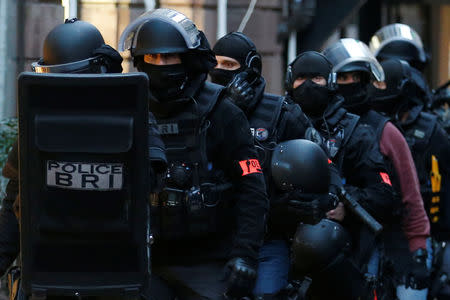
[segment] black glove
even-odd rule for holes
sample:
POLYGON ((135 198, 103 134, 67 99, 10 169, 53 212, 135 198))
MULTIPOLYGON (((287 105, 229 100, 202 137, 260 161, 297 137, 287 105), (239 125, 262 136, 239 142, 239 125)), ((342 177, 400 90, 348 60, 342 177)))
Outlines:
POLYGON ((410 271, 406 277, 405 284, 406 288, 410 287, 416 290, 420 290, 428 287, 430 283, 430 274, 426 264, 427 255, 427 251, 423 249, 417 249, 413 254, 413 260, 414 262, 411 266, 410 271))
POLYGON ((255 91, 251 85, 248 81, 250 76, 248 72, 241 72, 233 77, 233 78, 230 82, 226 87, 227 95, 238 107, 245 111, 252 101, 255 96, 255 91))
POLYGON ((318 222, 326 216, 326 212, 336 207, 337 203, 337 198, 329 194, 318 194, 302 193, 298 191, 293 191, 283 196, 286 200, 288 216, 296 218, 298 222, 302 222, 312 224, 314 224, 318 222))
POLYGON ((256 266, 248 260, 243 258, 233 258, 226 264, 225 269, 225 279, 227 282, 227 289, 225 295, 229 298, 235 299, 239 299, 250 295, 251 297, 257 274, 256 271, 256 266))

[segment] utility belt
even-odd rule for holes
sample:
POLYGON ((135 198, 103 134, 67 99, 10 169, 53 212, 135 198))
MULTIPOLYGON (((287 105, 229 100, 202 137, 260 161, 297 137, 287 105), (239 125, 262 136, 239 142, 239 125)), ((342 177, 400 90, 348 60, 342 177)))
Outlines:
POLYGON ((225 231, 227 227, 225 221, 231 217, 230 207, 231 201, 227 201, 230 196, 231 183, 215 183, 207 182, 199 183, 198 175, 194 168, 189 167, 185 164, 172 165, 167 176, 168 183, 164 190, 156 194, 151 194, 150 198, 151 210, 151 229, 156 239, 171 240, 203 237, 225 231))
POLYGON ((220 199, 219 194, 230 189, 232 185, 229 183, 223 184, 205 183, 198 187, 192 187, 188 190, 166 187, 162 192, 151 194, 150 199, 151 207, 154 208, 158 207, 173 208, 178 208, 183 207, 189 215, 194 216, 201 213, 202 210, 209 208, 213 208, 219 205, 220 199))

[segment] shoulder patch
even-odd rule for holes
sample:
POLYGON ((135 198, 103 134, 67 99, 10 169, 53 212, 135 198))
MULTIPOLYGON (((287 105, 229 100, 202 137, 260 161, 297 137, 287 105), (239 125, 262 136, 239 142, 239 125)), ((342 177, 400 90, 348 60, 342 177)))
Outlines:
POLYGON ((255 173, 262 173, 262 169, 258 160, 259 159, 249 159, 240 161, 239 160, 239 164, 242 171, 242 176, 244 176, 255 173))

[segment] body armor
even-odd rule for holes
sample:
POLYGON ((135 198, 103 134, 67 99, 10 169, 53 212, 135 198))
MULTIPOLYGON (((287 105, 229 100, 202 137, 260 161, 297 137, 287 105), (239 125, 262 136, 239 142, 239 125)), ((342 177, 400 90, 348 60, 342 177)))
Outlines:
MULTIPOLYGON (((386 124, 391 119, 373 110, 370 110, 361 116, 361 123, 369 125, 374 131, 376 140, 375 146, 377 151, 381 153, 380 147, 380 143, 382 136, 386 124)), ((395 191, 400 192, 401 190, 400 183, 395 169, 390 159, 384 156, 385 163, 388 168, 390 176, 391 176, 391 180, 395 188, 395 191)))
MULTIPOLYGON (((436 129, 437 123, 437 116, 427 113, 421 112, 415 121, 410 125, 402 126, 403 132, 406 140, 411 150, 417 171, 421 188, 421 192, 427 212, 430 218, 430 222, 433 228, 437 225, 440 229, 434 228, 433 231, 438 232, 445 228, 445 232, 450 229, 450 224, 442 214, 443 211, 446 215, 447 208, 443 205, 446 205, 441 191, 444 190, 443 184, 439 192, 433 192, 432 189, 430 177, 430 173, 432 170, 432 155, 436 155, 436 153, 432 153, 432 137, 436 129), (440 200, 439 203, 432 203, 432 198, 437 196, 440 200), (438 206, 438 210, 434 208, 438 206)), ((445 168, 445 166, 440 166, 441 168, 445 168)))
POLYGON ((341 108, 333 114, 333 116, 327 119, 328 126, 328 130, 332 130, 328 133, 325 124, 322 125, 321 131, 325 133, 323 135, 324 139, 324 143, 328 151, 329 156, 337 166, 338 170, 342 170, 343 163, 345 154, 342 148, 346 145, 358 124, 360 117, 356 115, 348 113, 345 109, 341 108))
POLYGON ((249 122, 254 139, 258 152, 259 160, 266 176, 268 176, 266 170, 268 170, 270 166, 270 158, 271 152, 278 142, 277 130, 284 102, 284 98, 276 95, 265 93, 252 114, 249 118, 249 122))
POLYGON ((208 118, 219 99, 222 89, 217 85, 206 82, 203 88, 194 101, 189 102, 182 111, 166 118, 157 118, 158 127, 165 145, 168 162, 168 173, 166 179, 166 186, 163 191, 151 197, 152 221, 152 230, 156 237, 167 240, 207 236, 221 231, 219 214, 223 217, 226 194, 222 193, 231 187, 230 183, 226 183, 221 173, 213 168, 212 163, 208 161, 206 144, 207 132, 210 122, 208 118))
MULTIPOLYGON (((375 136, 377 141, 380 141, 382 136, 383 131, 386 124, 390 120, 388 117, 384 116, 383 115, 372 110, 369 110, 368 112, 361 116, 361 123, 370 125, 374 130, 375 132, 375 136)), ((379 146, 379 142, 377 145, 379 146)))

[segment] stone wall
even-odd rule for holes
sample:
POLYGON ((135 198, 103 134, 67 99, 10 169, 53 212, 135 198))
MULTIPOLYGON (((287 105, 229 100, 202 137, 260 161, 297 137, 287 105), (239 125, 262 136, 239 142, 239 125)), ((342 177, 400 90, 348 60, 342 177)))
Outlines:
POLYGON ((29 0, 24 2, 22 10, 24 23, 23 24, 23 50, 22 54, 23 56, 22 65, 18 65, 21 70, 31 71, 31 63, 37 61, 42 55, 43 43, 46 36, 55 26, 64 22, 64 11, 60 1, 43 1, 29 0))
POLYGON ((11 117, 16 115, 16 106, 17 76, 21 71, 31 71, 31 62, 36 61, 42 54, 42 49, 43 41, 48 32, 55 26, 63 21, 63 9, 61 4, 61 0, 0 0, 0 40, 1 44, 0 49, 0 117, 11 117))

